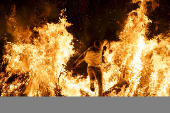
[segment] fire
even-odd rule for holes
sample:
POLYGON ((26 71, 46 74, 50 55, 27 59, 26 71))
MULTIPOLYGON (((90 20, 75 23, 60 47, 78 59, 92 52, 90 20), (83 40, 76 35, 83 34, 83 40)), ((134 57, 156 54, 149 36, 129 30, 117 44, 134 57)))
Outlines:
MULTIPOLYGON (((68 23, 65 15, 63 15, 65 10, 62 10, 60 19, 58 23, 47 23, 40 27, 35 27, 34 30, 39 34, 38 38, 31 39, 32 32, 28 29, 24 30, 17 23, 15 19, 15 6, 14 10, 7 22, 8 27, 12 29, 8 30, 15 38, 14 42, 8 42, 6 46, 6 54, 3 56, 5 61, 9 62, 6 68, 6 76, 2 76, 2 91, 1 96, 8 96, 14 94, 16 96, 20 96, 21 89, 25 86, 24 93, 28 96, 57 96, 57 92, 64 96, 98 96, 97 80, 95 83, 95 92, 90 91, 90 80, 89 76, 83 79, 83 75, 72 76, 72 71, 68 71, 66 67, 70 57, 77 53, 74 50, 73 35, 68 32, 66 28, 72 25, 68 23), (17 79, 13 82, 8 84, 6 83, 12 76, 17 76, 17 79)), ((103 76, 103 88, 104 96, 170 96, 170 90, 169 88, 170 84, 170 39, 169 34, 161 34, 149 40, 146 35, 148 31, 148 26, 152 21, 146 16, 147 12, 147 2, 150 0, 132 0, 133 3, 139 3, 139 8, 130 12, 127 18, 123 29, 119 36, 120 41, 116 42, 114 41, 110 42, 110 47, 108 47, 104 53, 104 59, 105 63, 102 64, 103 76), (109 52, 110 49, 114 50, 110 55, 109 52), (119 90, 118 93, 114 91, 119 90)), ((158 5, 154 3, 151 5, 158 5)))
MULTIPOLYGON (((64 68, 66 64, 69 59, 74 53, 72 39, 73 41, 73 36, 69 33, 67 32, 66 27, 71 25, 70 23, 66 22, 66 17, 62 17, 64 18, 60 18, 59 24, 49 23, 38 28, 35 27, 34 30, 38 32, 40 37, 33 39, 33 43, 29 43, 21 41, 20 41, 16 43, 8 43, 6 46, 7 54, 3 57, 8 61, 8 65, 6 69, 11 75, 14 74, 18 74, 23 73, 28 76, 29 76, 27 83, 28 84, 25 93, 29 96, 43 96, 43 94, 48 92, 43 90, 47 90, 50 94, 50 96, 55 96, 55 94, 54 90, 56 86, 57 83, 58 85, 58 78, 61 73, 65 75, 67 74, 67 70, 64 68)), ((14 33, 18 34, 13 36, 17 36, 20 32, 19 33, 19 28, 17 28, 14 33)), ((63 9, 62 14, 64 11, 63 9)))
POLYGON ((75 77, 72 76, 72 73, 65 69, 67 63, 70 57, 75 53, 72 40, 73 40, 73 36, 66 30, 66 27, 69 27, 71 24, 67 22, 66 16, 63 15, 65 10, 61 10, 61 16, 60 20, 57 24, 53 23, 48 23, 40 27, 36 27, 33 29, 39 33, 39 37, 33 39, 32 44, 29 36, 22 38, 19 36, 26 36, 19 32, 23 30, 17 26, 17 23, 14 17, 15 9, 12 15, 9 19, 8 22, 9 28, 11 24, 15 23, 15 27, 14 31, 13 36, 17 37, 16 43, 7 42, 9 43, 5 46, 7 54, 3 56, 8 63, 6 70, 9 74, 6 81, 4 80, 5 83, 9 78, 15 74, 18 75, 22 75, 28 77, 23 83, 19 83, 19 85, 14 87, 14 81, 9 87, 8 83, 3 85, 3 92, 0 96, 6 96, 9 94, 5 92, 8 91, 10 95, 12 91, 16 93, 15 89, 19 88, 22 84, 26 85, 26 90, 23 92, 28 96, 56 96, 56 89, 61 91, 59 92, 64 96, 82 96, 89 95, 94 96, 98 94, 90 91, 89 86, 90 88, 90 83, 89 78, 81 78, 82 75, 75 77))
MULTIPOLYGON (((147 11, 146 4, 149 0, 134 0, 133 3, 139 2, 140 1, 140 7, 137 9, 130 12, 123 30, 120 34, 119 36, 121 40, 120 42, 112 42, 111 45, 111 49, 116 50, 110 55, 108 54, 109 50, 105 52, 105 57, 106 65, 110 64, 111 66, 106 75, 104 75, 104 79, 108 79, 108 76, 112 79, 112 83, 116 81, 119 85, 124 80, 128 82, 129 86, 128 88, 122 87, 120 92, 118 93, 120 94, 111 94, 108 96, 169 96, 169 69, 170 69, 168 61, 169 57, 169 37, 164 36, 164 39, 162 35, 156 36, 152 40, 148 40, 146 36, 147 30, 147 25, 152 22, 146 15, 147 11), (117 80, 113 79, 113 76, 117 77, 117 80), (160 40, 159 44, 158 40, 160 40)), ((111 86, 106 86, 106 90, 107 89, 111 86)))

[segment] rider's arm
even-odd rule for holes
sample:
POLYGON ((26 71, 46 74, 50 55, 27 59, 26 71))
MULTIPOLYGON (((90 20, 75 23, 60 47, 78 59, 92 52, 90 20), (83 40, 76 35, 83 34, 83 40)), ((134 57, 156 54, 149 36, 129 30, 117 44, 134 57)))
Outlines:
POLYGON ((106 39, 102 41, 102 47, 106 46, 109 50, 109 54, 110 54, 114 51, 110 49, 110 45, 109 41, 107 41, 106 39))
POLYGON ((107 41, 106 39, 102 41, 102 45, 103 47, 106 46, 110 46, 109 41, 107 41))
POLYGON ((77 60, 75 62, 78 66, 84 59, 86 54, 86 50, 85 52, 81 54, 77 60))
POLYGON ((71 67, 73 69, 77 67, 84 59, 86 55, 86 54, 89 49, 87 50, 79 56, 79 58, 75 61, 71 67))

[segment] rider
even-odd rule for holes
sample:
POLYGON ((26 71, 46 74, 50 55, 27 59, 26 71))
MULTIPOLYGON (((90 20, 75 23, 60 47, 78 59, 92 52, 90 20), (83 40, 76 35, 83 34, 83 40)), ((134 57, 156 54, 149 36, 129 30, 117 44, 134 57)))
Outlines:
POLYGON ((84 59, 85 61, 88 65, 87 70, 87 72, 90 77, 90 87, 91 91, 94 91, 95 89, 94 84, 95 78, 97 79, 99 88, 98 96, 102 96, 102 89, 103 91, 102 82, 102 72, 101 68, 102 60, 102 56, 103 46, 107 46, 105 45, 109 43, 108 42, 107 40, 103 41, 103 43, 98 40, 96 40, 93 45, 93 46, 88 48, 84 53, 80 55, 78 59, 75 61, 71 67, 71 69, 73 69, 77 67, 84 59))

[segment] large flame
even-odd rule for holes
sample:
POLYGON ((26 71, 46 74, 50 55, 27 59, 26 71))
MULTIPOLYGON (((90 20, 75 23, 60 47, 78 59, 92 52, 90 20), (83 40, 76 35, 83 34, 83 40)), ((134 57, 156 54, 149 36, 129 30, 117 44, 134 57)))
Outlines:
MULTIPOLYGON (((73 41, 73 36, 69 33, 67 32, 66 27, 71 25, 70 23, 66 22, 66 18, 62 14, 59 22, 58 24, 51 23, 47 23, 47 24, 37 28, 36 27, 33 29, 39 33, 39 37, 35 39, 34 38, 32 43, 28 43, 25 41, 17 41, 17 43, 8 43, 6 46, 7 54, 3 57, 8 61, 8 65, 6 69, 11 75, 16 74, 25 73, 25 75, 29 76, 29 80, 27 82, 27 87, 25 93, 29 96, 42 96, 46 94, 48 89, 50 96, 55 96, 54 88, 55 89, 56 88, 56 84, 58 84, 58 78, 61 73, 65 75, 66 75, 67 71, 64 67, 69 59, 74 53, 72 39, 73 41)), ((20 31, 19 27, 15 29, 14 36, 18 36, 19 33, 20 35, 20 31)), ((19 39, 21 38, 19 37, 15 37, 19 39)), ((64 11, 63 9, 61 15, 64 11)), ((11 19, 8 21, 10 23, 11 19)), ((15 18, 12 19, 15 20, 15 18)))
POLYGON ((93 96, 97 95, 97 89, 96 92, 91 92, 89 88, 90 84, 89 77, 83 79, 82 75, 75 77, 72 76, 72 72, 65 69, 66 65, 69 59, 75 52, 73 49, 73 36, 67 31, 66 27, 69 27, 71 24, 67 22, 66 18, 63 14, 65 10, 61 10, 61 16, 59 21, 57 24, 53 23, 48 23, 39 28, 35 27, 34 30, 39 34, 38 38, 31 39, 31 31, 29 29, 23 30, 21 26, 18 26, 14 16, 15 16, 15 6, 14 11, 7 22, 9 29, 14 27, 11 25, 15 25, 13 31, 15 31, 10 33, 15 37, 14 43, 8 42, 6 46, 5 45, 6 51, 6 55, 4 55, 4 61, 7 61, 8 64, 6 68, 7 76, 5 80, 3 80, 3 91, 1 96, 5 96, 13 94, 17 97, 18 89, 26 85, 26 90, 23 92, 28 96, 54 96, 59 95, 56 93, 60 93, 64 96, 93 96), (25 82, 24 80, 20 81, 16 80, 10 84, 6 84, 10 77, 15 75, 20 75, 26 77, 25 82), (30 35, 26 35, 29 33, 30 35))
MULTIPOLYGON (((17 96, 19 96, 19 91, 25 84, 27 89, 23 92, 28 96, 56 96, 58 90, 64 96, 98 96, 98 89, 96 88, 95 92, 90 92, 90 81, 89 76, 85 79, 82 74, 75 77, 72 76, 72 72, 68 71, 65 67, 70 58, 75 52, 73 49, 73 36, 65 29, 72 24, 67 22, 66 18, 63 14, 64 10, 62 10, 60 20, 57 24, 53 23, 48 23, 39 28, 35 27, 34 30, 39 33, 38 38, 31 39, 32 32, 28 29, 24 30, 18 26, 14 16, 15 16, 15 10, 12 14, 7 22, 8 26, 14 25, 12 36, 16 37, 13 43, 10 42, 5 46, 6 50, 6 55, 4 55, 4 61, 8 62, 7 69, 6 67, 7 76, 0 80, 3 82, 1 97, 9 95, 13 92, 17 96), (6 80, 15 75, 25 77, 25 81, 18 79, 10 84, 6 84, 6 80)), ((170 80, 170 39, 168 35, 161 34, 153 37, 150 41, 145 34, 148 32, 148 26, 152 21, 146 16, 147 12, 147 2, 151 0, 133 0, 132 3, 139 3, 139 8, 130 12, 126 20, 124 28, 120 34, 120 41, 116 42, 112 41, 104 53, 104 59, 105 63, 102 64, 103 76, 103 88, 104 96, 169 96, 170 94, 169 86, 170 80), (119 88, 120 90, 117 94, 114 88, 119 88), (110 49, 114 50, 110 55, 109 51, 110 49), (106 94, 107 90, 110 93, 106 94)), ((95 85, 97 88, 97 81, 95 81, 95 85)))
MULTIPOLYGON (((170 56, 169 55, 170 51, 169 50, 169 43, 170 45, 169 37, 163 36, 162 35, 156 36, 151 40, 148 40, 146 36, 147 30, 147 25, 152 22, 146 15, 147 11, 147 4, 146 4, 148 0, 134 0, 133 2, 135 3, 140 1, 140 7, 137 9, 130 12, 123 30, 120 34, 119 38, 120 36, 121 41, 117 42, 111 43, 111 47, 115 52, 112 53, 114 54, 108 55, 109 51, 105 51, 105 60, 109 63, 111 64, 110 70, 108 72, 105 76, 107 76, 114 73, 118 71, 116 70, 120 70, 118 74, 120 78, 125 80, 129 83, 129 87, 125 89, 122 88, 122 90, 117 96, 169 96, 169 72, 170 68, 169 61, 170 56)), ((115 94, 110 95, 112 96, 116 96, 115 94)))

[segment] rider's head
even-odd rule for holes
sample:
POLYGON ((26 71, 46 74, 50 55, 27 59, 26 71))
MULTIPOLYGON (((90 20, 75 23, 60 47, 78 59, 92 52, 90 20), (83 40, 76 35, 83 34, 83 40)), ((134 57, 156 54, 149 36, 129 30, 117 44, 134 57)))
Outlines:
POLYGON ((100 49, 101 47, 101 42, 98 40, 97 39, 94 43, 94 47, 97 49, 100 49))

